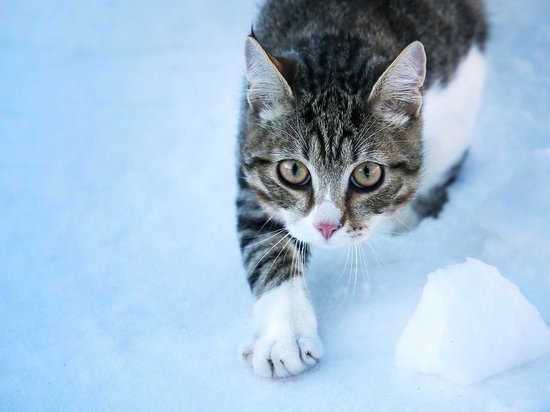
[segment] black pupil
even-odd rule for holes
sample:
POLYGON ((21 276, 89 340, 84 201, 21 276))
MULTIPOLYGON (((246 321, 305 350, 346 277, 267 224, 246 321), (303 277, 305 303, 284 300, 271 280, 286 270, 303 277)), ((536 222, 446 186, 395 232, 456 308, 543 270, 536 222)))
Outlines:
POLYGON ((370 169, 366 166, 364 167, 363 168, 363 173, 366 178, 366 179, 370 179, 371 175, 371 173, 370 169))
POLYGON ((299 167, 298 167, 297 163, 294 163, 292 166, 292 172, 293 176, 297 177, 299 167))

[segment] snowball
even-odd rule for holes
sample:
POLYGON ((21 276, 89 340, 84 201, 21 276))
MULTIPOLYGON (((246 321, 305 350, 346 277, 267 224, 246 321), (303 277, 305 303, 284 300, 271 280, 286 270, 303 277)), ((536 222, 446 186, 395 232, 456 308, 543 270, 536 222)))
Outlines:
POLYGON ((397 345, 395 357, 397 366, 409 370, 438 375, 461 384, 470 384, 529 361, 550 352, 550 330, 541 318, 538 312, 521 293, 515 284, 501 276, 497 268, 474 259, 467 259, 466 263, 447 266, 430 274, 415 312, 402 333, 397 345))

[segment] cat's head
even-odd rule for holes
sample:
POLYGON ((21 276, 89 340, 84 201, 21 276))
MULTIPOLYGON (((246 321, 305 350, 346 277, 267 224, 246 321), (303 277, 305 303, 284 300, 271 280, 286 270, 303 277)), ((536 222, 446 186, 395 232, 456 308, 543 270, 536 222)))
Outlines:
POLYGON ((248 81, 245 137, 241 146, 242 167, 247 181, 262 207, 273 218, 283 223, 290 234, 300 240, 322 246, 346 246, 365 239, 378 224, 392 218, 411 202, 418 186, 422 158, 421 131, 421 110, 426 57, 421 42, 413 42, 402 51, 389 67, 383 67, 375 79, 369 79, 369 73, 345 77, 336 73, 333 80, 325 78, 323 82, 317 81, 315 68, 308 67, 299 57, 290 59, 272 56, 250 35, 246 43, 247 77, 248 81), (370 83, 366 90, 359 86, 370 83))

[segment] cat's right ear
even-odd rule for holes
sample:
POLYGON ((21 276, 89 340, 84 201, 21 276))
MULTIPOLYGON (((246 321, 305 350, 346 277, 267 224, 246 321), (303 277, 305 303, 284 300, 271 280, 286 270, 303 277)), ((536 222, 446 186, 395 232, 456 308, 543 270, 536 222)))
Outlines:
POLYGON ((247 100, 251 109, 262 115, 270 117, 274 115, 279 114, 283 111, 288 103, 292 101, 293 97, 292 91, 283 75, 284 69, 283 62, 268 53, 253 36, 248 36, 246 40, 245 51, 247 71, 248 88, 247 93, 247 100))

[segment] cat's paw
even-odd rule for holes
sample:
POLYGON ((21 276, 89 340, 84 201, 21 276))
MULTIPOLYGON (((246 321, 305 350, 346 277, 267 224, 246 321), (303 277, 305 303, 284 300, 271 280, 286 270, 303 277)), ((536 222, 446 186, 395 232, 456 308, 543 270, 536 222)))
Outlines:
POLYGON ((319 339, 316 334, 301 335, 297 334, 289 334, 277 337, 267 336, 261 336, 255 341, 243 347, 242 352, 242 356, 245 361, 251 365, 256 373, 261 376, 275 378, 282 378, 298 374, 311 367, 316 365, 320 360, 323 354, 323 348, 319 339))

